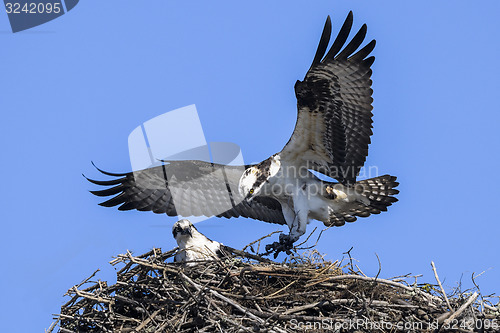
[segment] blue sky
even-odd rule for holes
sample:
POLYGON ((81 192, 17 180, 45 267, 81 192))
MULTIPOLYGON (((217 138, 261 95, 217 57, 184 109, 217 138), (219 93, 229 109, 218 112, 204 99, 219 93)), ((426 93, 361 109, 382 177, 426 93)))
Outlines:
MULTIPOLYGON (((375 253, 381 258, 383 278, 409 273, 425 275, 420 281, 435 282, 429 262, 433 259, 448 291, 462 278, 463 287, 471 287, 471 273, 489 270, 476 280, 484 294, 499 292, 500 268, 497 243, 500 232, 498 214, 500 108, 498 102, 499 80, 500 26, 498 1, 318 1, 251 1, 142 1, 111 0, 80 2, 71 12, 49 23, 21 33, 11 34, 6 14, 0 14, 0 42, 3 51, 0 66, 0 104, 3 126, 0 132, 2 185, 0 219, 2 223, 2 313, 7 317, 5 332, 30 332, 48 327, 66 299, 62 297, 66 290, 101 267, 100 279, 114 281, 114 271, 107 263, 112 256, 130 250, 140 254, 156 246, 167 250, 176 246, 169 230, 176 219, 144 212, 123 212, 98 206, 99 199, 87 191, 95 188, 80 175, 99 177, 91 162, 106 170, 121 172, 130 171, 127 141, 130 132, 145 121, 177 108, 196 103, 207 142, 232 142, 240 145, 246 162, 257 162, 282 149, 294 128, 296 113, 293 85, 309 68, 327 15, 331 15, 336 32, 351 9, 354 13, 354 27, 368 24, 368 39, 377 39, 373 69, 374 131, 367 164, 377 166, 381 174, 389 173, 399 177, 400 200, 385 213, 325 232, 317 248, 333 261, 350 249, 366 274, 376 275, 378 265, 375 253), (29 321, 25 318, 19 309, 30 309, 29 321)), ((198 230, 236 249, 278 228, 274 225, 247 219, 213 219, 198 224, 198 230)), ((321 225, 314 221, 308 230, 321 225)))

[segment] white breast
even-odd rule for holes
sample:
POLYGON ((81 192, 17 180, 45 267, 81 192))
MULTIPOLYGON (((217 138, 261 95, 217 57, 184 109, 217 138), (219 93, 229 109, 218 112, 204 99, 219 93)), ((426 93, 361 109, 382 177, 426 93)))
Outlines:
POLYGON ((179 252, 175 256, 175 261, 182 262, 189 261, 188 266, 195 265, 194 261, 207 260, 211 260, 217 257, 217 254, 220 249, 221 243, 207 239, 205 236, 197 232, 194 232, 192 237, 188 237, 184 239, 180 239, 178 243, 179 247, 179 252))

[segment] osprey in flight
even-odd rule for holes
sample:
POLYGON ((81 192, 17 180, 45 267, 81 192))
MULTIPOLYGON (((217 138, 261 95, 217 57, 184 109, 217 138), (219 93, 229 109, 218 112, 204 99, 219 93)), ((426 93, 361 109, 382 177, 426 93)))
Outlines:
POLYGON ((169 161, 163 165, 129 173, 110 173, 99 169, 103 174, 115 177, 111 180, 102 181, 89 179, 94 184, 113 187, 91 192, 98 196, 113 196, 99 205, 107 207, 120 205, 119 210, 151 211, 172 216, 214 216, 227 218, 240 216, 278 224, 286 224, 290 231, 288 235, 281 234, 279 241, 268 247, 277 251, 288 251, 306 231, 306 226, 312 218, 321 221, 327 226, 341 226, 362 217, 379 213, 398 200, 393 196, 398 194, 396 177, 388 175, 357 181, 356 178, 366 159, 372 131, 372 111, 371 66, 375 58, 369 55, 376 45, 374 40, 361 47, 367 31, 366 24, 347 42, 353 20, 351 11, 333 43, 328 50, 331 33, 331 21, 328 17, 312 64, 302 81, 297 81, 295 85, 298 112, 296 126, 290 139, 282 150, 258 164, 241 166, 230 166, 195 160, 169 161), (339 181, 330 182, 319 179, 309 170, 313 170, 339 181), (230 207, 223 203, 229 192, 230 207))
POLYGON ((212 260, 215 258, 223 258, 223 249, 224 247, 221 243, 211 240, 199 232, 189 220, 185 219, 181 219, 174 224, 172 230, 173 236, 176 240, 179 247, 179 250, 174 258, 174 262, 187 262, 186 265, 191 266, 197 264, 194 262, 199 261, 212 260))

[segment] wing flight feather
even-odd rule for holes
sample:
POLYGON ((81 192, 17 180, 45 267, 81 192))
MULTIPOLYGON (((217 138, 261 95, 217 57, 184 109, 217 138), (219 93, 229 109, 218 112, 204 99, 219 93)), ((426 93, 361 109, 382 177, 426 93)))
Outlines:
POLYGON ((314 60, 303 81, 297 81, 295 88, 297 98, 298 112, 296 126, 290 139, 280 154, 282 159, 287 159, 291 162, 325 174, 347 185, 355 183, 358 174, 366 159, 372 131, 372 109, 371 68, 375 57, 367 57, 375 47, 375 39, 356 51, 363 44, 367 29, 365 24, 345 46, 353 23, 353 16, 350 12, 328 52, 324 57, 331 34, 331 20, 328 16, 314 60))
POLYGON ((98 169, 103 174, 117 178, 109 180, 95 180, 87 178, 91 183, 102 186, 112 186, 105 189, 91 191, 94 195, 102 197, 111 197, 99 205, 109 207, 119 206, 118 210, 127 210, 152 211, 159 214, 166 214, 170 216, 191 216, 246 217, 273 223, 284 224, 285 222, 279 202, 269 197, 257 197, 250 203, 243 200, 238 190, 239 180, 243 172, 248 166, 229 166, 192 160, 184 161, 171 161, 167 164, 129 173, 111 173, 98 169))

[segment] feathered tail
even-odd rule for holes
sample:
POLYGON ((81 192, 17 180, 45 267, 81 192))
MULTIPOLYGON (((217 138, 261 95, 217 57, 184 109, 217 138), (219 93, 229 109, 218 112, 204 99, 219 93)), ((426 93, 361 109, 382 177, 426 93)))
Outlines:
POLYGON ((323 223, 328 226, 334 225, 339 226, 343 225, 347 222, 353 222, 357 220, 357 217, 367 217, 373 214, 378 214, 383 211, 387 211, 387 207, 388 207, 399 200, 393 196, 400 192, 395 188, 400 184, 396 181, 397 177, 388 175, 381 176, 356 182, 354 187, 356 192, 362 194, 363 197, 367 198, 369 202, 363 203, 361 202, 353 204, 348 210, 341 212, 336 212, 330 214, 330 221, 323 223))
POLYGON ((356 182, 356 186, 360 186, 362 190, 362 194, 370 200, 370 206, 372 214, 378 214, 382 211, 387 211, 387 207, 398 201, 398 200, 394 195, 398 194, 400 190, 394 189, 400 184, 396 181, 397 177, 389 175, 381 176, 356 182))

